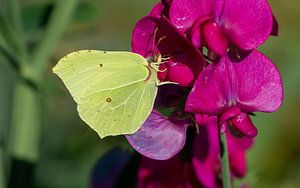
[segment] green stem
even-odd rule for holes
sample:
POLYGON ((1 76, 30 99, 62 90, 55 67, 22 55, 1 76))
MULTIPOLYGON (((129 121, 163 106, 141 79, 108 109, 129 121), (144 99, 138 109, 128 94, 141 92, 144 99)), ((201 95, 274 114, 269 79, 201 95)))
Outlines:
POLYGON ((0 188, 5 188, 6 186, 6 178, 5 174, 6 175, 5 171, 4 160, 4 155, 2 150, 2 146, 0 149, 0 188))
MULTIPOLYGON (((36 90, 24 82, 20 81, 15 87, 14 102, 12 118, 12 123, 10 140, 12 155, 16 158, 31 162, 36 162, 38 155, 39 132, 40 126, 40 118, 39 109, 40 105, 39 96, 36 90)), ((46 31, 45 36, 33 56, 34 62, 31 64, 27 62, 22 68, 22 73, 25 78, 33 78, 34 81, 39 82, 43 77, 43 70, 45 67, 49 56, 54 48, 56 43, 62 34, 69 21, 71 20, 73 10, 75 9, 78 0, 58 0, 54 11, 51 16, 49 24, 46 31)))
POLYGON ((34 70, 33 74, 35 79, 39 79, 43 73, 43 72, 46 67, 47 63, 46 64, 47 59, 54 49, 56 44, 62 35, 68 25, 68 24, 72 18, 72 16, 77 4, 78 4, 79 0, 57 0, 57 4, 53 13, 53 14, 50 19, 43 39, 37 48, 35 53, 33 55, 33 65, 32 67, 34 70))
MULTIPOLYGON (((23 80, 18 80, 15 86, 13 98, 12 120, 9 141, 9 152, 13 160, 18 160, 27 163, 35 164, 38 158, 41 122, 40 109, 40 96, 37 89, 34 88, 23 80)), ((57 0, 55 6, 54 12, 52 14, 43 39, 33 53, 31 57, 27 56, 27 51, 25 43, 17 43, 16 46, 20 48, 18 55, 20 57, 21 75, 27 79, 35 82, 35 85, 41 82, 43 78, 43 72, 47 64, 47 60, 55 47, 55 45, 58 41, 72 17, 72 14, 79 0, 57 0), (32 63, 28 60, 33 60, 32 63)), ((21 33, 22 29, 18 19, 20 15, 18 12, 18 0, 13 0, 11 3, 11 8, 14 9, 12 13, 14 16, 13 20, 16 22, 16 28, 19 27, 21 33)), ((23 171, 15 171, 10 171, 10 177, 16 177, 9 180, 12 183, 19 178, 14 175, 24 177, 23 171)), ((18 41, 17 36, 13 34, 12 41, 18 41)), ((10 34, 10 32, 6 32, 6 34, 10 34)))
POLYGON ((22 19, 21 14, 22 14, 20 5, 19 0, 9 0, 8 3, 10 17, 10 21, 12 22, 14 27, 21 33, 22 31, 22 19))
POLYGON ((22 11, 19 0, 9 0, 8 3, 10 18, 12 19, 10 19, 14 32, 13 32, 15 40, 16 39, 19 52, 20 59, 20 63, 26 63, 28 56, 26 45, 26 44, 23 34, 24 36, 22 21, 22 11))
MULTIPOLYGON (((4 66, 5 64, 0 65, 0 105, 1 103, 0 110, 0 188, 4 188, 7 186, 5 186, 7 181, 9 166, 9 160, 7 152, 8 147, 7 144, 9 134, 10 118, 11 106, 11 102, 12 86, 14 78, 12 75, 11 69, 8 69, 10 68, 4 66)), ((4 62, 6 61, 0 53, 0 62, 4 62)))
POLYGON ((18 81, 15 86, 13 104, 12 121, 10 139, 9 145, 10 153, 14 158, 26 161, 32 162, 36 162, 38 155, 39 140, 40 120, 40 103, 39 96, 36 90, 31 87, 22 81, 18 81))
POLYGON ((220 144, 221 154, 222 172, 222 176, 223 188, 232 188, 231 183, 230 168, 229 163, 228 150, 227 145, 226 134, 224 133, 225 134, 220 133, 220 144))

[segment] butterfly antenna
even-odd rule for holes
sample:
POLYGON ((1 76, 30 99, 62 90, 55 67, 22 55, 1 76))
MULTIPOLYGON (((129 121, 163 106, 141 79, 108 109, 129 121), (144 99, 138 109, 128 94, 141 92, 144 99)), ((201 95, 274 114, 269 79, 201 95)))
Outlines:
POLYGON ((164 62, 169 60, 173 58, 175 56, 173 55, 170 54, 166 55, 166 56, 161 58, 162 61, 164 62))
POLYGON ((153 42, 152 46, 153 44, 152 51, 154 51, 155 49, 157 48, 154 48, 158 46, 154 43, 156 43, 156 39, 158 28, 159 27, 157 27, 154 32, 154 38, 153 42))
POLYGON ((166 39, 166 36, 164 36, 160 38, 157 43, 156 47, 158 47, 161 42, 165 39, 166 39))

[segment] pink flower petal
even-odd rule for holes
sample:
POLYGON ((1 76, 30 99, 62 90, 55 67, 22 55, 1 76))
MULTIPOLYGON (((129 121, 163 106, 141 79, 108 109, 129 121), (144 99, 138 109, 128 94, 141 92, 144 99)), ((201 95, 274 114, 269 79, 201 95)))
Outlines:
POLYGON ((160 54, 165 57, 172 56, 179 54, 185 54, 186 59, 183 59, 182 63, 188 65, 191 69, 195 77, 202 71, 202 67, 204 66, 205 60, 201 53, 197 50, 187 38, 181 33, 164 17, 159 18, 153 17, 148 16, 141 19, 136 25, 133 31, 132 40, 132 52, 138 53, 147 58, 151 57, 154 55, 160 54))
POLYGON ((221 26, 228 38, 232 42, 240 48, 244 50, 249 50, 257 48, 259 46, 267 39, 271 32, 273 25, 273 17, 272 12, 268 3, 266 0, 228 0, 223 4, 222 13, 216 13, 217 16, 215 21, 221 26))
POLYGON ((216 123, 216 119, 215 119, 216 117, 215 116, 211 116, 206 114, 196 114, 195 117, 196 122, 198 126, 204 126, 214 124, 216 123))
POLYGON ((201 72, 198 78, 195 83, 193 88, 188 97, 185 108, 186 111, 195 113, 215 115, 220 114, 225 111, 228 106, 229 96, 230 95, 229 91, 231 86, 230 81, 228 74, 228 70, 226 66, 226 62, 224 58, 216 65, 211 64, 201 72))
POLYGON ((171 84, 168 84, 158 87, 158 91, 155 103, 155 106, 157 109, 162 108, 176 108, 179 106, 180 100, 184 97, 185 93, 185 90, 181 87, 179 85, 171 84))
POLYGON ((177 55, 167 62, 168 66, 168 77, 169 81, 177 83, 181 86, 185 87, 190 86, 191 86, 195 79, 195 77, 192 69, 186 65, 190 63, 185 61, 189 59, 188 55, 182 54, 181 55, 177 55), (187 62, 186 63, 186 64, 183 63, 187 62))
POLYGON ((227 52, 228 46, 228 41, 224 35, 223 34, 220 28, 217 24, 212 22, 207 22, 209 23, 204 24, 203 29, 203 36, 209 50, 213 50, 216 54, 220 56, 224 56, 227 52))
POLYGON ((277 20, 275 16, 273 14, 273 25, 271 35, 276 36, 278 36, 279 30, 279 25, 277 20))
POLYGON ((138 188, 191 188, 195 187, 200 188, 201 186, 198 181, 192 168, 192 164, 187 161, 184 161, 179 158, 179 155, 168 160, 163 161, 159 161, 150 159, 143 157, 141 160, 141 164, 138 171, 138 188))
POLYGON ((156 48, 154 40, 154 37, 155 31, 157 27, 157 23, 158 19, 154 17, 147 16, 139 20, 135 26, 133 30, 132 37, 132 51, 141 55, 145 57, 151 57, 154 53, 156 48))
POLYGON ((229 154, 229 158, 231 171, 235 177, 244 177, 246 174, 247 167, 246 160, 246 150, 247 150, 251 147, 253 143, 253 139, 252 139, 245 137, 240 138, 234 137, 231 133, 227 132, 227 141, 229 154))
POLYGON ((195 136, 193 147, 193 155, 192 162, 197 176, 199 180, 204 187, 211 188, 219 188, 216 176, 218 175, 218 165, 220 171, 220 163, 219 158, 220 152, 218 132, 217 125, 217 116, 212 117, 214 121, 211 120, 210 123, 205 126, 199 126, 199 134, 195 136))
POLYGON ((163 25, 162 22, 163 18, 161 18, 150 16, 146 16, 138 21, 133 30, 132 37, 132 51, 141 55, 146 58, 150 58, 155 55, 168 55, 180 52, 180 47, 184 40, 175 40, 181 37, 175 35, 179 33, 171 33, 175 31, 168 27, 174 27, 170 24, 164 23, 163 25))
POLYGON ((232 153, 232 154, 229 158, 230 165, 230 169, 233 176, 241 178, 245 176, 246 174, 247 169, 246 168, 247 166, 246 161, 246 156, 245 152, 240 151, 236 151, 238 152, 232 153))
POLYGON ((241 113, 230 120, 231 124, 239 131, 244 135, 250 138, 253 138, 257 136, 258 132, 257 128, 255 126, 250 118, 248 114, 241 112, 243 113, 241 113))
POLYGON ((161 30, 169 40, 171 45, 173 46, 177 46, 181 52, 185 54, 186 57, 184 62, 182 62, 190 67, 191 67, 192 71, 193 71, 195 76, 199 74, 202 70, 204 65, 205 65, 205 60, 203 56, 197 48, 195 48, 191 42, 171 24, 169 20, 164 17, 163 16, 160 20, 159 25, 160 30, 161 30))
POLYGON ((273 112, 277 110, 281 105, 283 100, 283 87, 281 75, 275 65, 265 56, 259 52, 255 50, 246 58, 242 62, 233 64, 236 73, 237 82, 235 87, 237 88, 237 104, 240 109, 245 112, 273 112))
POLYGON ((169 5, 170 5, 173 0, 161 0, 164 4, 169 5))
POLYGON ((205 16, 212 16, 214 12, 214 0, 173 0, 171 4, 170 11, 170 17, 171 21, 180 31, 184 32, 191 27, 197 19, 202 17, 205 16))
POLYGON ((193 44, 196 48, 200 48, 200 47, 204 46, 204 40, 202 34, 202 28, 203 24, 204 24, 209 21, 213 19, 212 18, 208 16, 207 16, 199 18, 195 21, 191 29, 190 37, 193 44))
POLYGON ((188 125, 189 125, 187 121, 180 120, 175 120, 164 117, 158 112, 154 110, 140 129, 135 134, 125 136, 134 149, 143 155, 152 159, 161 160, 165 160, 170 158, 177 154, 183 147, 185 143, 186 139, 186 132, 188 125))
POLYGON ((234 106, 235 107, 232 107, 226 110, 220 117, 220 125, 222 125, 222 124, 227 122, 233 118, 241 113, 240 109, 238 107, 234 106))
POLYGON ((167 76, 168 72, 166 64, 162 64, 159 66, 159 70, 161 71, 157 72, 158 79, 162 82, 166 81, 167 76))
POLYGON ((156 4, 150 12, 148 16, 160 17, 163 13, 165 9, 165 7, 163 3, 160 2, 156 4))
POLYGON ((281 106, 283 98, 283 89, 281 75, 271 61, 258 51, 254 50, 246 58, 239 62, 236 62, 227 56, 223 57, 216 65, 214 64, 209 65, 199 76, 186 102, 186 111, 190 112, 215 115, 221 114, 230 107, 235 105, 244 112, 248 113, 257 111, 264 112, 272 112, 276 110, 281 106))

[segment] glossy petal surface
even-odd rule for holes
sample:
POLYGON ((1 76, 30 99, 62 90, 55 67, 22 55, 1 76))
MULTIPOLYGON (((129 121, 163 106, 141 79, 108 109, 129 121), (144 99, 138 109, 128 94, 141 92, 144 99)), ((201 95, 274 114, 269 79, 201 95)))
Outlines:
POLYGON ((248 50, 256 48, 262 44, 267 38, 270 34, 273 26, 273 17, 272 12, 266 0, 227 0, 223 5, 222 12, 218 13, 220 16, 216 17, 216 22, 220 25, 230 41, 232 42, 240 48, 244 50, 248 50))
POLYGON ((154 17, 147 16, 138 21, 134 28, 132 35, 132 51, 141 55, 145 57, 149 57, 153 55, 155 52, 156 48, 156 44, 154 40, 155 31, 157 27, 157 23, 158 19, 154 17))
POLYGON ((252 139, 245 137, 238 138, 229 133, 227 133, 227 140, 229 155, 230 165, 231 171, 235 177, 244 177, 246 174, 247 167, 246 156, 246 150, 247 150, 251 147, 253 143, 253 139, 252 139))
POLYGON ((200 74, 188 98, 186 105, 186 110, 190 112, 212 114, 220 114, 230 107, 235 105, 245 113, 258 111, 265 112, 273 112, 279 108, 283 99, 283 93, 282 80, 279 72, 269 59, 259 52, 255 50, 240 62, 236 62, 236 61, 227 56, 223 57, 218 64, 211 64, 200 74))
MULTIPOLYGON (((177 28, 183 32, 189 32, 189 31, 198 19, 208 16, 212 17, 213 21, 217 23, 230 42, 244 50, 250 50, 258 47, 265 41, 272 32, 272 34, 276 33, 276 22, 274 22, 273 15, 267 0, 194 0, 174 0, 170 9, 170 18, 172 22, 177 28)), ((198 38, 200 37, 194 34, 193 42, 198 48, 199 44, 195 41, 195 37, 198 38)), ((191 32, 195 33, 195 28, 193 28, 191 32)))
POLYGON ((149 16, 159 17, 163 14, 165 7, 163 3, 160 2, 156 4, 151 11, 150 10, 149 16))
POLYGON ((185 121, 172 120, 162 116, 160 113, 154 110, 138 132, 132 135, 127 135, 126 137, 129 142, 135 150, 147 157, 158 160, 165 160, 170 158, 177 154, 183 147, 185 143, 186 139, 186 131, 189 124, 185 121))
POLYGON ((213 0, 173 0, 173 1, 170 8, 170 17, 171 21, 180 31, 184 32, 191 27, 197 19, 202 17, 207 16, 213 15, 215 6, 214 8, 215 1, 213 0))
POLYGON ((199 134, 195 137, 194 141, 193 150, 193 155, 192 162, 197 176, 199 180, 203 185, 204 187, 211 188, 217 188, 218 186, 216 175, 217 175, 217 167, 220 163, 219 158, 219 142, 217 124, 217 116, 211 118, 210 123, 205 126, 199 127, 199 134))

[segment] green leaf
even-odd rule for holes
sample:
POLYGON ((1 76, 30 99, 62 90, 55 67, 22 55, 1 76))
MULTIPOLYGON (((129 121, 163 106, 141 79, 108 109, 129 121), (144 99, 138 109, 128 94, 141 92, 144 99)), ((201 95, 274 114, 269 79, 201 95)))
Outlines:
POLYGON ((139 129, 150 113, 153 107, 155 98, 157 93, 157 76, 155 71, 150 67, 148 67, 148 62, 140 55, 128 52, 109 52, 101 51, 88 50, 84 51, 78 51, 70 54, 61 59, 57 65, 52 69, 62 80, 78 105, 78 111, 81 118, 92 128, 98 133, 101 138, 112 135, 129 134, 133 134, 139 129))

